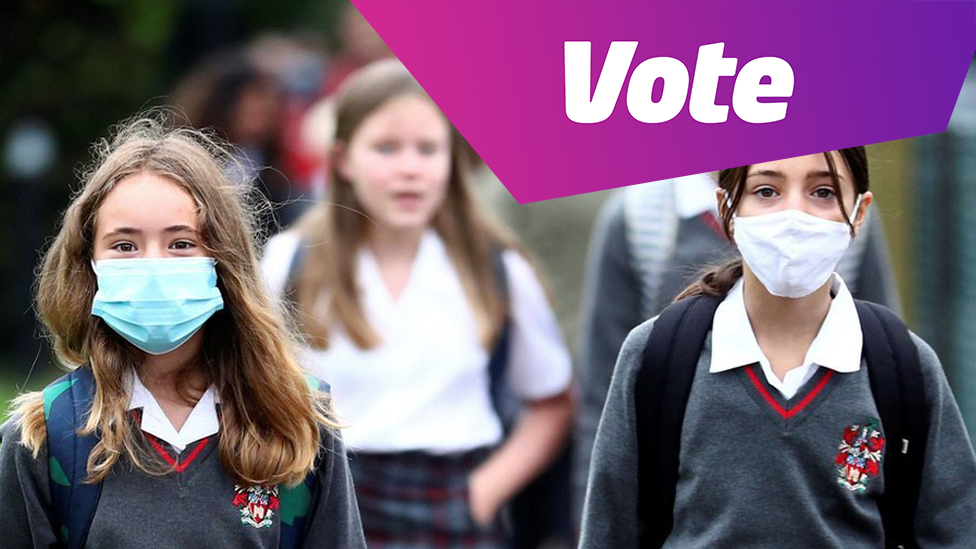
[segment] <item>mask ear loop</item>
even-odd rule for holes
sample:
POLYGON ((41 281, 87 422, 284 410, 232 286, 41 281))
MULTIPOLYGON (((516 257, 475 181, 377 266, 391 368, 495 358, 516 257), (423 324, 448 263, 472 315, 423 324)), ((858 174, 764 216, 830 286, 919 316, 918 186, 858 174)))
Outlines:
POLYGON ((854 224, 856 220, 862 198, 863 198, 863 193, 857 195, 854 206, 848 217, 848 221, 851 228, 852 233, 852 238, 856 237, 857 232, 854 224))

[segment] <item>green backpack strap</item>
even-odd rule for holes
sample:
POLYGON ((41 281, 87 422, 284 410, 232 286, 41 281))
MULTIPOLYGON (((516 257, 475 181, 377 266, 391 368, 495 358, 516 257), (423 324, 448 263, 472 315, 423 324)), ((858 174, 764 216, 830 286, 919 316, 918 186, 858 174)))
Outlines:
POLYGON ((77 433, 85 424, 93 400, 95 384, 93 374, 89 366, 83 366, 55 381, 43 391, 49 461, 49 480, 52 503, 53 521, 60 541, 69 549, 80 549, 84 546, 100 495, 101 483, 93 484, 86 483, 88 458, 98 440, 94 435, 81 436, 77 433))
MULTIPOLYGON (((302 483, 295 486, 280 486, 279 491, 279 498, 281 525, 280 549, 297 549, 301 548, 305 538, 311 517, 314 513, 314 505, 317 500, 321 485, 318 474, 322 458, 322 451, 315 459, 315 466, 302 483)), ((310 375, 306 375, 306 381, 312 390, 328 394, 330 390, 330 385, 310 375)))

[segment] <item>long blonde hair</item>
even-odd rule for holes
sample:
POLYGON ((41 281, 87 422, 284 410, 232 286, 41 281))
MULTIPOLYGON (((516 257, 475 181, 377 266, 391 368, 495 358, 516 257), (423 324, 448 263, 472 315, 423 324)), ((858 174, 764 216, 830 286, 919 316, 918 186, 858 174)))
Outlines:
MULTIPOLYGON (((332 161, 329 200, 309 212, 299 223, 299 231, 307 248, 301 269, 294 285, 298 324, 315 347, 327 349, 330 326, 337 322, 360 349, 373 348, 380 339, 365 317, 355 276, 358 251, 366 239, 369 219, 361 213, 364 209, 357 199, 351 183, 337 169, 338 162, 332 161)), ((463 138, 445 117, 451 131, 451 167, 446 196, 442 205, 433 217, 431 225, 443 241, 475 313, 483 346, 490 348, 499 335, 507 312, 507 303, 492 264, 492 255, 506 248, 518 248, 515 240, 484 214, 471 195, 467 172, 470 165, 463 148, 463 138)), ((424 90, 397 60, 386 60, 369 65, 351 77, 338 92, 335 105, 336 119, 335 143, 348 144, 365 119, 393 99, 411 95, 429 98, 424 90)))
MULTIPOLYGON (((220 458, 225 469, 237 481, 249 484, 296 484, 313 469, 322 430, 335 427, 326 397, 310 389, 296 356, 297 340, 284 327, 283 315, 262 290, 254 241, 254 209, 245 198, 247 186, 228 180, 233 154, 208 134, 184 128, 170 128, 162 113, 152 113, 121 125, 113 140, 96 143, 94 165, 83 177, 83 185, 64 214, 59 232, 43 259, 36 299, 37 309, 59 361, 69 369, 91 364, 97 387, 91 412, 82 434, 97 433, 99 440, 88 461, 89 482, 102 481, 123 454, 140 469, 150 474, 165 474, 169 469, 149 453, 127 419, 128 377, 140 364, 143 355, 90 312, 97 282, 91 267, 95 221, 101 203, 120 181, 135 174, 148 173, 174 181, 196 201, 203 244, 217 262, 218 284, 226 305, 205 324, 201 359, 195 365, 217 389, 221 402, 220 458)), ((40 394, 32 393, 17 398, 14 411, 22 431, 22 442, 37 455, 47 438, 40 394)))

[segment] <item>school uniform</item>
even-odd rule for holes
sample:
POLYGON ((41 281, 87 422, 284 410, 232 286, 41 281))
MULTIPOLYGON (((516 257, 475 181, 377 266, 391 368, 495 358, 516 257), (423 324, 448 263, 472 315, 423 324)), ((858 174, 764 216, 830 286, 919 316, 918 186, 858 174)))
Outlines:
MULTIPOLYGON (((141 472, 124 455, 104 480, 85 547, 96 548, 154 548, 221 547, 276 549, 279 545, 282 514, 291 510, 278 506, 278 487, 237 485, 223 468, 218 450, 220 434, 219 397, 212 387, 205 392, 180 430, 175 429, 151 394, 135 375, 130 376, 129 419, 147 454, 170 465, 174 470, 160 477, 141 472)), ((20 442, 21 431, 9 420, 0 429, 3 442, 0 450, 0 528, 3 548, 50 547, 56 543, 51 510, 49 463, 45 446, 36 460, 20 442)), ((318 471, 320 486, 318 501, 313 503, 307 539, 316 541, 314 547, 365 547, 351 479, 341 438, 323 431, 324 456, 318 471)))
MULTIPOLYGON (((594 438, 609 387, 614 364, 626 335, 638 324, 658 314, 686 287, 700 277, 702 268, 722 263, 736 256, 737 252, 724 233, 717 208, 715 181, 706 173, 623 188, 608 200, 597 221, 590 247, 583 301, 580 364, 580 409, 577 418, 574 484, 577 505, 582 506, 594 438)), ((881 219, 871 207, 860 234, 852 242, 836 269, 856 298, 881 304, 898 312, 899 302, 881 219)))
MULTIPOLYGON (((316 375, 329 380, 338 416, 349 427, 343 431, 353 456, 352 465, 369 547, 498 547, 502 537, 497 525, 486 530, 477 527, 469 517, 467 477, 503 439, 503 428, 489 396, 489 351, 482 346, 475 316, 443 241, 432 229, 422 236, 407 285, 398 299, 391 297, 372 252, 364 248, 357 255, 356 276, 365 317, 379 336, 379 344, 372 349, 360 350, 339 325, 332 328, 328 350, 309 349, 307 367, 316 375)), ((511 324, 507 372, 511 388, 522 400, 541 400, 561 393, 569 387, 571 376, 570 359, 546 296, 530 265, 515 251, 503 251, 502 260, 507 273, 511 324)), ((287 268, 299 243, 299 235, 285 232, 269 241, 263 263, 265 278, 273 293, 280 295, 287 282, 287 268)))
MULTIPOLYGON (((812 547, 881 547, 885 535, 877 500, 883 491, 886 454, 899 451, 896 441, 888 441, 871 390, 867 363, 861 360, 862 335, 853 299, 840 277, 835 274, 831 307, 802 364, 779 381, 770 369, 747 319, 740 280, 718 307, 700 356, 685 412, 681 434, 673 528, 663 547, 741 547, 778 548, 797 544, 812 547)), ((645 344, 654 324, 654 318, 633 330, 622 347, 596 441, 583 518, 581 548, 638 547, 641 526, 638 520, 637 450, 634 388, 645 344)), ((976 535, 976 457, 936 355, 924 341, 911 334, 918 349, 930 419, 922 483, 915 521, 915 534, 920 547, 972 548, 976 535)))

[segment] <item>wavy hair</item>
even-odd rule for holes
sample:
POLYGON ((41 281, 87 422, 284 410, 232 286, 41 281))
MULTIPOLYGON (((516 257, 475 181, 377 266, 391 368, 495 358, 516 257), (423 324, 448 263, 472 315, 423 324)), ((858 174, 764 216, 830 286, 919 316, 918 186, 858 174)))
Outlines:
MULTIPOLYGON (((285 328, 284 315, 265 293, 259 275, 254 238, 255 203, 251 201, 247 185, 229 180, 234 157, 228 147, 206 133, 168 125, 165 113, 149 113, 118 126, 112 140, 102 140, 93 147, 95 162, 82 176, 83 184, 64 214, 58 234, 43 258, 36 297, 37 311, 60 362, 69 369, 91 364, 97 390, 83 434, 97 433, 99 440, 88 461, 89 482, 101 481, 124 455, 139 469, 157 476, 172 470, 149 453, 126 414, 129 386, 127 378, 139 368, 143 354, 90 312, 97 284, 91 265, 96 216, 103 201, 120 181, 137 174, 152 174, 175 182, 196 201, 203 244, 216 261, 218 283, 226 308, 209 319, 204 328, 202 355, 190 368, 199 368, 219 394, 221 403, 219 453, 224 468, 237 481, 250 484, 297 484, 312 470, 323 430, 336 428, 327 397, 310 389, 297 358, 298 340, 285 328)), ((22 442, 37 455, 46 439, 41 394, 32 392, 17 398, 14 412, 22 431, 22 442)), ((186 386, 178 388, 185 398, 188 394, 186 386)))

